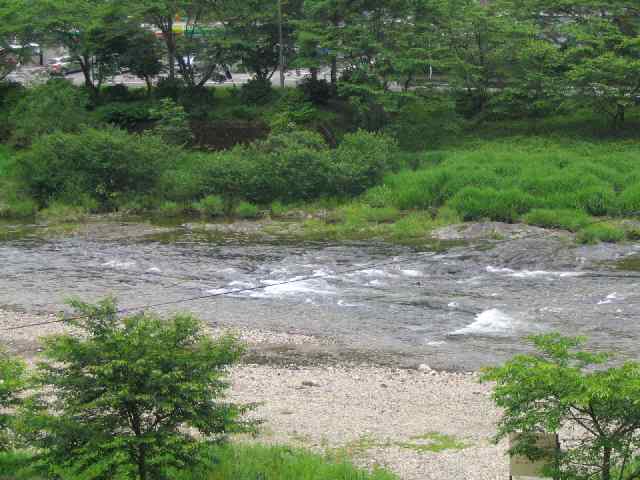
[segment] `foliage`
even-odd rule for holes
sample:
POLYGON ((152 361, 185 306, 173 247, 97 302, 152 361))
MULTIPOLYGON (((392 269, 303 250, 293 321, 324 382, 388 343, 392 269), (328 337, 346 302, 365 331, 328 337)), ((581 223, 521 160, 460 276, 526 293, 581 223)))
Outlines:
POLYGON ((640 365, 634 362, 627 362, 613 366, 606 364, 607 355, 591 353, 581 349, 582 339, 561 337, 557 334, 548 334, 530 338, 538 351, 534 354, 517 356, 503 365, 486 370, 483 379, 497 382, 492 398, 504 412, 498 427, 498 439, 515 432, 519 434, 518 440, 510 453, 523 454, 533 459, 539 458, 546 453, 535 445, 535 434, 541 432, 556 433, 567 427, 580 430, 580 439, 564 444, 562 452, 551 457, 548 467, 548 477, 580 479, 597 478, 604 480, 618 478, 630 480, 638 477, 638 444, 640 436, 640 406, 637 401, 640 390, 640 365))
POLYGON ((193 202, 193 208, 203 216, 212 217, 217 217, 222 216, 225 212, 225 203, 223 199, 218 195, 209 195, 197 202, 193 202))
POLYGON ((152 131, 159 136, 166 144, 173 145, 184 146, 190 144, 193 140, 193 135, 184 107, 175 103, 171 98, 163 98, 157 107, 150 108, 150 117, 156 121, 152 131))
POLYGON ((64 80, 51 80, 45 84, 33 88, 19 100, 10 115, 13 128, 12 142, 19 146, 27 146, 40 136, 55 132, 78 132, 87 122, 87 115, 86 110, 88 99, 86 93, 64 80))
POLYGON ((251 203, 243 201, 236 206, 235 210, 235 214, 239 217, 245 219, 254 219, 260 216, 260 212, 257 206, 251 203))
POLYGON ((578 210, 552 209, 533 209, 523 217, 525 223, 546 228, 560 228, 575 232, 581 229, 590 223, 590 217, 583 211, 578 210))
POLYGON ((577 239, 578 243, 585 244, 595 244, 601 242, 609 242, 614 243, 619 242, 625 239, 626 235, 624 230, 611 224, 603 223, 595 223, 585 227, 585 228, 578 232, 577 239))
POLYGON ((199 322, 189 315, 178 315, 166 320, 144 313, 119 318, 115 303, 105 300, 96 305, 71 302, 81 318, 67 318, 67 322, 82 332, 82 336, 60 335, 45 340, 46 360, 39 365, 39 386, 54 395, 35 394, 30 400, 25 424, 41 454, 38 463, 45 474, 69 478, 97 479, 136 478, 141 480, 174 478, 177 471, 191 469, 204 461, 198 454, 203 445, 221 442, 229 432, 246 430, 250 425, 239 418, 248 407, 224 402, 223 397, 228 385, 225 379, 227 368, 239 358, 243 348, 230 336, 214 340, 204 333, 199 322), (190 429, 202 436, 200 441, 189 433, 190 429))
POLYGON ((182 215, 185 210, 184 206, 176 202, 172 201, 163 201, 160 205, 156 213, 160 216, 169 218, 174 217, 178 217, 182 215))
POLYGON ((101 209, 113 208, 121 196, 133 193, 149 191, 154 188, 161 172, 169 167, 181 155, 180 151, 168 146, 155 136, 145 135, 130 135, 113 127, 101 130, 88 129, 79 134, 56 133, 42 137, 35 142, 31 149, 18 155, 16 168, 19 177, 33 197, 43 206, 56 199, 63 200, 73 205, 84 194, 95 200, 101 209))
POLYGON ((13 429, 14 417, 12 412, 20 403, 20 396, 26 387, 26 366, 22 361, 12 357, 0 350, 0 453, 5 451, 11 448, 13 441, 14 434, 13 429))
POLYGON ((137 101, 139 102, 119 102, 109 103, 99 107, 95 111, 98 118, 103 122, 111 124, 117 127, 129 130, 134 129, 140 125, 151 120, 151 115, 149 103, 137 101))
POLYGON ((304 79, 298 84, 298 88, 303 92, 305 100, 317 105, 326 105, 335 93, 335 89, 325 80, 320 80, 310 77, 304 79))
POLYGON ((250 80, 243 84, 240 90, 240 98, 243 103, 249 105, 259 105, 267 103, 272 98, 273 92, 273 88, 270 79, 256 78, 250 80))

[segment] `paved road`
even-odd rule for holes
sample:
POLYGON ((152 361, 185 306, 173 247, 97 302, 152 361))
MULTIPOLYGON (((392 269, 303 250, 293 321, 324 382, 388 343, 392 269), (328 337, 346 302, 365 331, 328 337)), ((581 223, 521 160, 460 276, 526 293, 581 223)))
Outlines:
MULTIPOLYGON (((22 84, 31 85, 45 82, 49 77, 44 67, 21 67, 16 71, 9 75, 8 79, 22 84)), ((122 84, 134 87, 146 87, 144 80, 129 74, 122 74, 114 77, 105 83, 107 85, 122 84)), ((245 73, 232 73, 233 79, 222 82, 217 82, 211 81, 207 82, 207 86, 224 86, 243 85, 253 76, 245 73)), ((309 74, 309 70, 299 70, 285 73, 285 87, 294 87, 309 74)), ((65 76, 76 85, 80 85, 84 84, 84 78, 82 73, 74 73, 65 76)), ((277 72, 271 79, 273 86, 280 87, 280 78, 277 72)), ((320 78, 328 77, 328 72, 320 74, 320 78)))

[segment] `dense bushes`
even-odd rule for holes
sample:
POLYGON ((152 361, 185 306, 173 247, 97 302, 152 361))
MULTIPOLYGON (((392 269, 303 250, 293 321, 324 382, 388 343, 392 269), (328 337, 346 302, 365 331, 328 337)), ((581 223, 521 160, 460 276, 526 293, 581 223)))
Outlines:
POLYGON ((180 150, 169 147, 153 135, 131 135, 114 127, 102 130, 88 129, 79 134, 55 133, 41 138, 34 143, 31 149, 19 155, 17 165, 18 175, 36 200, 44 207, 55 198, 75 205, 79 199, 88 197, 96 202, 101 209, 111 209, 128 196, 143 195, 152 191, 160 174, 181 155, 180 150))
POLYGON ((267 204, 275 200, 289 201, 308 200, 326 196, 355 196, 379 182, 384 174, 395 167, 396 149, 395 144, 385 136, 363 132, 347 135, 337 149, 329 149, 320 135, 310 132, 298 131, 287 134, 279 134, 246 147, 237 147, 230 151, 211 154, 194 154, 184 158, 163 176, 161 189, 172 199, 184 201, 209 195, 221 195, 229 200, 244 199, 259 203, 267 204))
POLYGON ((12 142, 19 146, 25 146, 30 144, 39 136, 54 132, 76 132, 88 123, 87 111, 88 97, 87 93, 64 80, 51 80, 45 84, 33 88, 19 100, 9 116, 13 129, 12 142))

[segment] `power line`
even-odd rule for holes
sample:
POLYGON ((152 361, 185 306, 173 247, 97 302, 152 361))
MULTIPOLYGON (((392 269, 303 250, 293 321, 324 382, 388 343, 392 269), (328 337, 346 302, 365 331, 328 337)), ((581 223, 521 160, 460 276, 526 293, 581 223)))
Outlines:
MULTIPOLYGON (((417 258, 407 258, 405 259, 368 265, 351 269, 343 270, 339 272, 305 276, 285 281, 240 289, 228 290, 211 294, 189 297, 178 300, 125 308, 117 310, 115 314, 124 314, 136 311, 168 306, 202 300, 212 299, 218 297, 250 292, 291 284, 312 280, 332 277, 355 273, 377 268, 396 265, 406 263, 415 262, 417 258)), ((0 332, 7 331, 14 331, 34 327, 60 323, 88 318, 86 314, 81 316, 70 317, 49 321, 35 323, 0 329, 0 332)), ((420 256, 431 255, 431 252, 419 254, 420 256)))

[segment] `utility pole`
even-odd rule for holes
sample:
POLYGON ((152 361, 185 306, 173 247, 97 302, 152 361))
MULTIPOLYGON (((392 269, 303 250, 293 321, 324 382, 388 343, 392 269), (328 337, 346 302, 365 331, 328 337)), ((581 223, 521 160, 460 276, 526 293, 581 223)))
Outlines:
POLYGON ((282 0, 278 0, 278 18, 279 40, 279 58, 280 80, 280 87, 283 88, 285 87, 284 69, 284 56, 283 33, 283 25, 282 4, 282 0))

